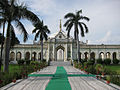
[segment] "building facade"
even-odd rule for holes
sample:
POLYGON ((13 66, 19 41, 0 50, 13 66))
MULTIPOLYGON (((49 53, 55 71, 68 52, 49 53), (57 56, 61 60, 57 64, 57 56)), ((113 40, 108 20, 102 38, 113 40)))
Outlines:
MULTIPOLYGON (((56 33, 55 33, 50 36, 49 37, 47 41, 44 41, 43 50, 43 58, 47 60, 60 61, 58 60, 62 61, 75 60, 77 59, 77 45, 76 40, 75 40, 71 37, 68 38, 65 32, 62 31, 60 26, 60 31, 56 33)), ((83 59, 89 60, 90 59, 98 59, 100 58, 104 60, 105 59, 109 59, 113 60, 116 59, 120 59, 120 45, 103 45, 105 44, 97 45, 90 45, 86 43, 80 41, 79 43, 80 47, 80 58, 83 59)), ((35 43, 33 44, 23 44, 15 45, 10 51, 10 61, 15 61, 23 59, 30 60, 41 60, 41 49, 40 42, 38 43, 33 42, 35 43)))

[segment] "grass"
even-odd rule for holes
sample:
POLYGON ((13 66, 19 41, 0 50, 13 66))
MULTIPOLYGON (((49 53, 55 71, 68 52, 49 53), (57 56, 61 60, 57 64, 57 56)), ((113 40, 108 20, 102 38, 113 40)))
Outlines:
POLYGON ((114 71, 118 72, 120 75, 120 65, 109 65, 105 66, 106 68, 111 70, 114 71))
MULTIPOLYGON (((19 71, 19 70, 23 67, 16 64, 10 64, 9 67, 9 73, 11 73, 19 71)), ((2 72, 3 70, 3 65, 2 67, 2 72)))

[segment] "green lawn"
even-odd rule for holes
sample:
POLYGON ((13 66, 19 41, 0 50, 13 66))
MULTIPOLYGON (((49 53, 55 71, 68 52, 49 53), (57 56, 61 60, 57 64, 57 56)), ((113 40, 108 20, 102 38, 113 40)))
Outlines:
MULTIPOLYGON (((11 73, 19 71, 22 66, 20 66, 16 64, 10 64, 9 67, 9 72, 11 73)), ((3 71, 3 67, 2 65, 2 69, 3 71)))
POLYGON ((116 71, 120 74, 120 65, 109 65, 105 66, 105 67, 111 70, 116 71))

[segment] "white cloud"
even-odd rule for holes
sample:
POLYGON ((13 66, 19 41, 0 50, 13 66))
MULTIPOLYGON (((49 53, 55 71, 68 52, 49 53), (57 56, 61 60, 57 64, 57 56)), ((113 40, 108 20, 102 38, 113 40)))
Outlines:
MULTIPOLYGON (((63 23, 66 21, 63 19, 65 14, 69 12, 75 12, 75 10, 83 9, 83 15, 90 17, 90 22, 88 23, 87 24, 89 28, 89 33, 85 36, 87 37, 81 38, 80 36, 80 40, 86 41, 87 39, 89 42, 90 43, 111 43, 118 43, 120 42, 116 40, 116 42, 114 40, 119 37, 119 34, 116 34, 119 33, 120 33, 119 31, 120 21, 120 17, 119 19, 120 13, 120 9, 119 11, 120 5, 120 0, 92 0, 94 1, 88 0, 84 0, 86 1, 80 0, 44 0, 23 0, 23 1, 27 2, 29 6, 33 11, 33 12, 37 13, 37 15, 41 18, 39 19, 43 19, 45 24, 47 24, 51 31, 51 33, 54 33, 59 30, 59 19, 62 19, 63 23), (116 33, 114 32, 118 32, 116 33)), ((29 30, 29 34, 31 34, 32 28, 32 26, 28 24, 26 28, 29 30)), ((64 30, 65 30, 64 26, 63 29, 64 30)))

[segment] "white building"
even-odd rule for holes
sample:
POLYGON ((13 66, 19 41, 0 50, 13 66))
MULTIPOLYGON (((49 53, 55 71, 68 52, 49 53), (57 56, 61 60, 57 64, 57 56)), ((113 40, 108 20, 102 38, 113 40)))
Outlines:
MULTIPOLYGON (((52 60, 56 61, 61 60, 65 61, 72 60, 76 60, 77 58, 77 44, 75 40, 72 37, 68 38, 67 37, 66 33, 61 30, 61 26, 60 29, 57 33, 53 34, 49 37, 47 41, 44 41, 43 50, 43 55, 44 59, 48 60, 52 60)), ((83 59, 96 59, 100 58, 104 59, 108 58, 112 60, 115 59, 120 59, 120 45, 103 45, 105 44, 97 45, 90 45, 86 43, 80 42, 79 41, 80 49, 80 58, 83 59)), ((10 60, 13 61, 24 59, 31 60, 40 60, 41 50, 41 48, 40 43, 36 43, 32 44, 23 44, 15 45, 13 49, 11 49, 10 54, 10 60)))

